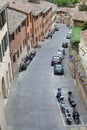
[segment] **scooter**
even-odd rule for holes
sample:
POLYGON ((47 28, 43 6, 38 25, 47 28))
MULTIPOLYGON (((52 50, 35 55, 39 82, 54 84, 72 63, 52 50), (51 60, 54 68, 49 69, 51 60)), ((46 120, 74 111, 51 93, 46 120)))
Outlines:
POLYGON ((60 99, 60 107, 63 114, 65 114, 65 111, 66 107, 63 97, 61 101, 60 99))
POLYGON ((67 107, 65 110, 65 118, 68 125, 71 125, 72 123, 72 115, 69 109, 67 107))
POLYGON ((73 118, 76 124, 79 124, 80 122, 80 116, 78 111, 77 110, 73 110, 73 118))
POLYGON ((60 102, 61 92, 61 88, 56 89, 58 90, 56 97, 59 102, 60 102))
POLYGON ((74 96, 70 90, 68 93, 68 100, 70 104, 72 107, 76 104, 74 98, 74 96))

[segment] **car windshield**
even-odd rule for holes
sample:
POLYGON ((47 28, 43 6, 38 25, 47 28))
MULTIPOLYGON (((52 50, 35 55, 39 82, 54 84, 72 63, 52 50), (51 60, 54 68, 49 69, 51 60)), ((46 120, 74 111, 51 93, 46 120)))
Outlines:
POLYGON ((53 60, 57 60, 55 61, 59 60, 59 57, 53 57, 53 60))
POLYGON ((60 65, 56 65, 56 69, 62 69, 62 66, 60 65))
POLYGON ((63 48, 59 48, 58 51, 63 51, 64 49, 63 48))

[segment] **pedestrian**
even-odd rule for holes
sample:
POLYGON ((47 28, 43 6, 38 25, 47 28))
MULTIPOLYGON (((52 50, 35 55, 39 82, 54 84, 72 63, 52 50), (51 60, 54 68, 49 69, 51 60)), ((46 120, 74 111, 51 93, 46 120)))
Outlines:
POLYGON ((52 40, 52 35, 50 35, 50 36, 52 40))

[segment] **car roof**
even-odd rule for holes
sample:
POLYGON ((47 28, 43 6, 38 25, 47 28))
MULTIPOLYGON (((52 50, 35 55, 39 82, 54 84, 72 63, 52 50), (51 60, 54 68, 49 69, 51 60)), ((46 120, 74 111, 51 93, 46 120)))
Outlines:
POLYGON ((57 64, 54 66, 59 67, 63 67, 62 64, 57 64))
POLYGON ((61 47, 57 50, 65 50, 65 49, 61 47))
POLYGON ((55 55, 55 56, 52 57, 52 59, 59 59, 60 57, 55 55))

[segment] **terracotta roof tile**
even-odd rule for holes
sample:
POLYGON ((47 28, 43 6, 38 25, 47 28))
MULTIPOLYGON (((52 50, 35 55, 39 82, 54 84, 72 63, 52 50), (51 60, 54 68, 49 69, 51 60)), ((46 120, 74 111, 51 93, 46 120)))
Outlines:
POLYGON ((9 6, 10 8, 14 8, 14 9, 22 11, 27 14, 29 14, 32 10, 32 6, 30 4, 30 7, 27 3, 17 2, 12 2, 9 0, 8 0, 9 2, 9 6))
POLYGON ((72 16, 73 21, 74 20, 85 21, 87 20, 87 12, 85 11, 78 11, 75 13, 76 14, 72 16))
POLYGON ((80 35, 84 42, 85 43, 87 44, 87 30, 83 30, 85 31, 81 31, 80 34, 80 35))
POLYGON ((27 16, 24 14, 17 11, 11 10, 12 9, 7 9, 8 21, 8 25, 9 33, 11 34, 16 30, 19 25, 21 25, 21 23, 25 20, 27 16))
MULTIPOLYGON (((12 2, 11 1, 13 1, 14 2, 17 3, 16 5, 17 6, 18 3, 22 3, 20 4, 20 7, 22 10, 27 12, 27 6, 28 6, 28 10, 31 8, 32 11, 33 11, 33 15, 36 15, 39 14, 42 10, 44 13, 48 10, 53 7, 53 10, 54 10, 53 4, 49 2, 46 1, 40 1, 40 3, 37 4, 37 3, 29 2, 29 0, 8 0, 10 2, 10 7, 18 8, 17 7, 15 7, 15 4, 12 4, 12 2), (22 4, 25 4, 23 8, 22 4), (25 6, 26 5, 26 7, 25 6), (26 9, 25 8, 26 8, 26 9)), ((18 6, 19 7, 19 5, 18 6)))
POLYGON ((57 11, 61 11, 69 13, 71 9, 69 8, 63 7, 59 7, 58 6, 57 11))

